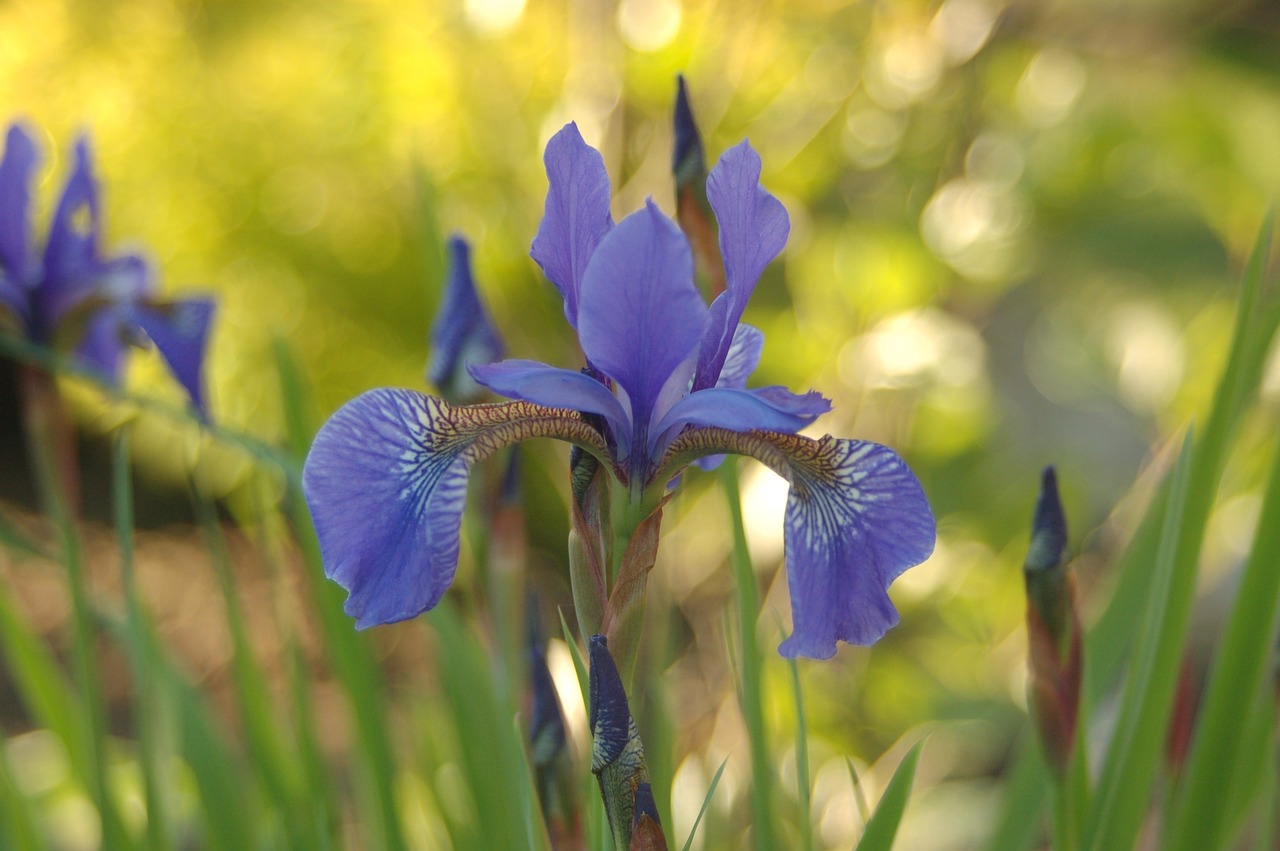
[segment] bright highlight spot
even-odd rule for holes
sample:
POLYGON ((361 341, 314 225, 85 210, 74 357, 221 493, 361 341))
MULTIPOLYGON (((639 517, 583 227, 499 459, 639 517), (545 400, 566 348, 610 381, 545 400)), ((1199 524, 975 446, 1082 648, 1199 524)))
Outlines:
POLYGON ((617 18, 619 32, 626 43, 635 50, 642 52, 654 52, 667 46, 677 36, 682 20, 682 9, 678 0, 623 0, 618 9, 617 18))
POLYGON ((526 0, 465 0, 465 14, 473 26, 486 33, 496 35, 502 34, 516 25, 522 16, 526 5, 526 0))

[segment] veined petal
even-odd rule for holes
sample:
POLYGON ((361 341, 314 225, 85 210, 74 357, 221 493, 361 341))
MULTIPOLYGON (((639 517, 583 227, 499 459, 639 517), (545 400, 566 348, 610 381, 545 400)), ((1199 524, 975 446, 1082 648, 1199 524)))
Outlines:
POLYGON ((575 123, 571 122, 552 137, 545 150, 544 161, 550 185, 546 199, 544 216, 531 248, 531 255, 563 296, 565 314, 571 326, 578 328, 579 294, 587 265, 601 239, 613 226, 610 210, 610 184, 601 154, 585 143, 575 123))
POLYGON ((28 309, 26 291, 31 262, 30 247, 30 185, 37 154, 34 141, 17 123, 8 129, 3 158, 0 162, 0 258, 0 301, 25 322, 28 309))
POLYGON ((456 572, 467 477, 471 465, 511 442, 538 436, 556 437, 604 453, 604 439, 576 413, 521 402, 463 407, 408 390, 380 389, 369 391, 343 406, 327 421, 316 437, 304 467, 303 488, 316 528, 327 575, 350 592, 345 607, 360 628, 412 618, 438 603, 456 572))
POLYGON ((897 614, 886 592, 892 581, 906 569, 925 560, 933 550, 936 532, 933 517, 918 480, 898 455, 880 444, 826 437, 816 441, 802 436, 755 431, 743 433, 716 428, 689 429, 670 444, 659 474, 673 473, 697 457, 725 452, 754 456, 791 483, 784 524, 785 550, 795 632, 778 648, 783 656, 825 659, 834 654, 837 641, 871 645, 897 622, 897 614))
POLYGON ((763 351, 764 335, 760 329, 744 323, 739 323, 736 328, 721 371, 715 386, 739 389, 743 389, 759 362, 763 351))
POLYGON ((470 372, 476 381, 503 396, 550 407, 598 414, 609 420, 618 434, 625 435, 630 430, 627 415, 618 399, 599 381, 580 372, 554 367, 531 360, 511 359, 497 363, 472 366, 470 372))
POLYGON ((457 235, 448 240, 449 268, 442 303, 431 329, 431 354, 428 366, 428 376, 446 397, 458 402, 473 400, 478 390, 467 371, 468 365, 491 363, 502 359, 506 351, 478 296, 471 272, 469 244, 457 235))
POLYGON ((203 367, 207 345, 208 334, 215 306, 213 301, 208 299, 192 299, 165 303, 137 304, 133 311, 133 319, 153 342, 175 377, 182 385, 201 414, 207 414, 203 385, 203 367))
POLYGON ((700 349, 698 374, 695 380, 694 390, 716 385, 742 313, 763 269, 784 247, 789 231, 789 220, 784 206, 760 185, 761 161, 755 151, 745 141, 724 153, 707 178, 707 195, 719 223, 720 245, 726 276, 726 292, 716 300, 724 302, 723 307, 714 313, 718 322, 710 327, 700 349))
POLYGON ((707 325, 707 309, 694 285, 692 259, 688 243, 680 229, 649 201, 645 208, 627 217, 602 240, 584 274, 579 313, 579 338, 588 360, 620 385, 631 405, 631 418, 636 432, 646 431, 663 387, 674 372, 695 349, 707 325))

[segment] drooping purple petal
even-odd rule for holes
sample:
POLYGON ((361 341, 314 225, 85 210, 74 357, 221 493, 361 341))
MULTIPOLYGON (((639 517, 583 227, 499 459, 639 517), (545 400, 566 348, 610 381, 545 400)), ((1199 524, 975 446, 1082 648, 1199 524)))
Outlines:
POLYGON ((203 384, 203 368, 211 322, 215 307, 214 302, 208 299, 190 299, 165 303, 137 304, 132 312, 133 319, 152 341, 175 377, 184 388, 201 415, 208 414, 203 384))
POLYGON ((604 453, 604 439, 577 414, 521 402, 461 407, 410 390, 380 389, 366 392, 339 409, 320 430, 309 453, 303 472, 303 488, 316 528, 327 575, 350 592, 345 607, 360 628, 412 618, 435 605, 450 584, 456 570, 468 471, 472 464, 509 443, 532 437, 556 437, 604 453))
POLYGON ((610 184, 601 154, 585 143, 575 123, 571 122, 552 137, 545 150, 544 160, 549 181, 544 216, 531 248, 531 255, 562 295, 566 317, 573 328, 578 328, 579 295, 586 267, 598 244, 613 226, 610 210, 610 184))
POLYGON ((19 125, 15 124, 8 129, 3 158, 0 162, 0 303, 26 323, 29 309, 27 289, 30 283, 32 259, 30 247, 30 185, 37 154, 34 141, 19 125))
POLYGON ((801 436, 756 431, 742 432, 719 428, 692 428, 670 443, 656 476, 669 477, 698 457, 723 453, 745 454, 757 458, 791 483, 784 525, 786 561, 795 632, 778 648, 783 656, 825 659, 834 654, 837 641, 859 644, 872 644, 897 622, 897 614, 886 592, 892 581, 908 568, 925 560, 934 549, 935 523, 918 480, 896 453, 876 443, 827 437, 817 441, 801 436))
POLYGON ((500 395, 550 407, 567 409, 598 414, 609 420, 618 433, 625 434, 629 429, 627 415, 617 398, 600 382, 580 372, 554 367, 531 360, 511 359, 497 363, 473 366, 470 371, 475 380, 500 395))
POLYGON ((693 353, 707 326, 707 309, 694 285, 692 259, 688 243, 679 228, 649 201, 645 208, 627 217, 602 240, 584 274, 579 313, 579 338, 588 360, 615 381, 627 397, 635 436, 647 432, 661 391, 678 367, 693 353))
POLYGON ((707 193, 719 226, 719 239, 726 275, 726 289, 713 306, 713 322, 700 348, 698 369, 694 390, 715 386, 743 311, 763 269, 784 247, 789 231, 789 220, 783 205, 760 185, 761 161, 755 151, 745 141, 724 153, 708 177, 707 193))
POLYGON ((473 401, 478 394, 478 389, 467 371, 468 365, 492 363, 504 357, 505 348, 478 296, 471 273, 470 248, 467 242, 457 235, 448 240, 449 267, 442 303, 431 329, 431 353, 428 365, 428 376, 445 397, 455 402, 473 401))
POLYGON ((936 532, 933 518, 918 480, 899 456, 885 446, 864 441, 827 439, 812 463, 796 469, 787 505, 784 538, 794 632, 778 649, 783 656, 822 659, 835 655, 836 642, 871 645, 899 620, 897 613, 886 592, 891 582, 905 570, 927 559, 934 549, 936 532))

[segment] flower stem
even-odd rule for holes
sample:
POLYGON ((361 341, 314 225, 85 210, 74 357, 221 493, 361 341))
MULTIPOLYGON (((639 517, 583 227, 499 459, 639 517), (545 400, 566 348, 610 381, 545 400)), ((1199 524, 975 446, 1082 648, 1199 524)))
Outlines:
POLYGON ((90 774, 86 781, 100 817, 102 848, 130 847, 108 786, 105 719, 103 689, 95 656, 93 611, 76 527, 79 505, 79 481, 73 431, 52 373, 24 364, 19 366, 20 391, 26 440, 44 510, 54 525, 60 540, 60 551, 65 568, 72 605, 71 629, 76 680, 85 701, 85 722, 89 734, 87 740, 92 751, 88 761, 90 774))
POLYGON ((737 468, 733 463, 723 463, 720 468, 721 482, 726 494, 730 515, 733 544, 730 559, 735 581, 738 622, 741 644, 741 665, 740 704, 749 735, 752 767, 751 795, 753 818, 753 845, 759 851, 768 851, 775 848, 771 799, 771 771, 762 702, 761 662, 758 645, 756 627, 759 611, 758 592, 746 540, 737 468))

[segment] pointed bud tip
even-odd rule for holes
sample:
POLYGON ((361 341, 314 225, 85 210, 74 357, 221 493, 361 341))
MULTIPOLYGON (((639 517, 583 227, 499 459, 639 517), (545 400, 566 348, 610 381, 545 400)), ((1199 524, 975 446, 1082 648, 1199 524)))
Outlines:
POLYGON ((672 168, 678 177, 682 175, 690 175, 705 172, 705 161, 702 143, 689 100, 683 75, 677 75, 677 92, 674 110, 674 124, 675 142, 673 151, 672 168))
POLYGON ((1047 465, 1042 472, 1041 490, 1035 509, 1032 525, 1032 541, 1025 564, 1026 571, 1050 570, 1060 565, 1064 559, 1067 542, 1067 531, 1065 514, 1060 499, 1055 468, 1047 465))

